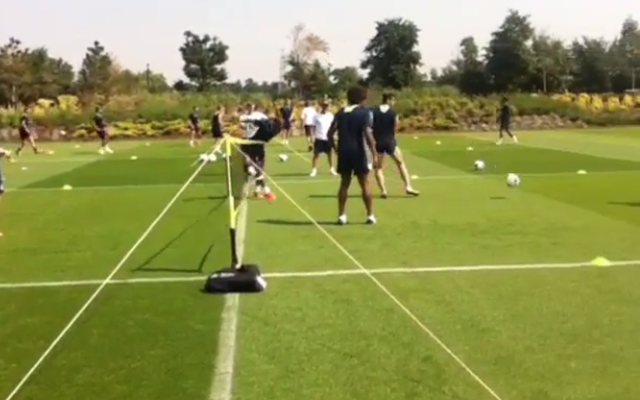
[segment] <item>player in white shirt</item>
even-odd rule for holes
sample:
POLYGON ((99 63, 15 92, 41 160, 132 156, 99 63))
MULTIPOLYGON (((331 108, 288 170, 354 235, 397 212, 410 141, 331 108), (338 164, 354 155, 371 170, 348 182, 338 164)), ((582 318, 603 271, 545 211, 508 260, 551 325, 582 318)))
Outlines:
POLYGON ((304 132, 307 139, 308 145, 308 151, 313 151, 313 134, 315 127, 315 117, 317 113, 316 107, 306 100, 304 109, 302 111, 302 119, 304 132))
MULTIPOLYGON (((7 150, 4 149, 0 147, 0 201, 2 198, 3 194, 5 190, 4 185, 4 177, 2 171, 2 167, 1 165, 2 159, 6 157, 9 161, 13 161, 13 159, 11 155, 11 151, 7 150)), ((1 231, 0 233, 0 237, 4 236, 3 235, 1 231)))
POLYGON ((337 174, 334 168, 332 153, 332 147, 328 138, 328 133, 335 116, 329 111, 329 105, 326 101, 321 104, 321 109, 320 113, 316 114, 314 118, 313 148, 312 169, 310 176, 314 178, 317 174, 317 165, 318 159, 323 152, 327 156, 332 176, 337 174))
MULTIPOLYGON (((271 201, 275 200, 275 195, 266 184, 264 177, 264 173, 266 157, 266 152, 265 145, 259 144, 254 145, 244 146, 249 163, 253 165, 257 168, 257 173, 255 177, 255 197, 264 197, 271 201)), ((257 110, 253 103, 246 106, 245 114, 240 116, 240 124, 245 130, 245 137, 252 140, 259 130, 258 121, 266 121, 270 118, 261 111, 257 110)))

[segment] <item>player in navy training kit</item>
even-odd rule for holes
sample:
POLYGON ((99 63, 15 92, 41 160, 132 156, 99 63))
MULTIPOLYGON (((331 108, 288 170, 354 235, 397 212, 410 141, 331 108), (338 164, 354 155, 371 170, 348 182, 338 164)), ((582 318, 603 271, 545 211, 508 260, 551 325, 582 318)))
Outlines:
POLYGON ((192 111, 188 116, 190 132, 190 146, 193 147, 199 144, 200 134, 201 136, 200 123, 199 108, 194 106, 192 111))
POLYGON ((388 196, 384 180, 383 169, 384 157, 388 156, 392 158, 397 167, 405 187, 406 194, 417 197, 420 193, 412 188, 409 175, 399 147, 397 145, 395 134, 398 121, 398 116, 393 107, 395 100, 391 94, 383 94, 382 104, 372 110, 373 118, 373 134, 376 144, 376 149, 379 156, 379 163, 378 167, 375 171, 376 180, 381 191, 382 198, 387 198, 388 196))
POLYGON ((501 145, 503 141, 503 134, 505 131, 515 143, 519 143, 517 137, 513 135, 510 129, 511 109, 508 103, 508 99, 504 96, 502 100, 502 104, 499 115, 498 120, 500 125, 499 130, 499 139, 496 144, 501 145))
POLYGON ((112 154, 113 152, 109 145, 109 138, 107 128, 107 124, 103 115, 101 111, 100 107, 96 107, 94 116, 93 121, 99 137, 101 141, 101 146, 99 150, 100 154, 108 153, 112 154))
POLYGON ((352 178, 355 175, 361 188, 363 198, 367 214, 367 224, 376 224, 376 219, 373 213, 373 201, 368 177, 370 170, 366 147, 368 147, 373 158, 373 167, 377 168, 378 159, 375 142, 371 130, 373 121, 371 111, 363 105, 367 95, 366 89, 359 87, 353 87, 347 92, 348 105, 344 107, 336 114, 328 134, 329 140, 337 154, 337 171, 341 178, 338 194, 338 201, 339 211, 338 224, 343 225, 347 224, 346 209, 346 204, 348 197, 348 192, 352 178), (336 133, 338 141, 336 145, 335 138, 336 133))
POLYGON ((218 106, 211 120, 211 124, 212 134, 214 141, 213 148, 214 148, 213 152, 219 152, 223 154, 218 147, 221 143, 221 139, 223 138, 224 122, 225 109, 224 106, 218 106))
POLYGON ((282 125, 283 143, 288 145, 289 137, 291 136, 291 132, 293 120, 293 109, 291 104, 291 100, 287 100, 284 106, 279 110, 280 116, 282 120, 282 125))
POLYGON ((32 148, 35 154, 39 154, 41 152, 36 145, 32 130, 33 123, 31 118, 29 114, 29 109, 26 107, 20 119, 19 135, 20 137, 20 146, 16 150, 15 155, 19 156, 25 145, 28 142, 32 148))

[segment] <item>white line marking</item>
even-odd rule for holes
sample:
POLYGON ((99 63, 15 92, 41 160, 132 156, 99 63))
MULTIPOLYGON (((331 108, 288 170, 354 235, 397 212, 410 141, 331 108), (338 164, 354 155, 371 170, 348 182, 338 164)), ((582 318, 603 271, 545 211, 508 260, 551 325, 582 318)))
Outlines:
POLYGON ((274 180, 265 173, 265 177, 270 180, 274 187, 282 193, 290 202, 297 209, 330 241, 348 258, 391 300, 435 342, 464 370, 483 388, 496 400, 503 400, 500 396, 455 353, 429 328, 410 310, 383 284, 339 242, 301 206, 274 180))
MULTIPOLYGON (((376 275, 391 274, 414 274, 460 272, 503 271, 558 269, 596 268, 590 261, 570 263, 511 264, 429 267, 385 268, 368 269, 369 273, 376 275)), ((104 281, 97 280, 75 280, 40 282, 32 282, 0 283, 0 289, 44 288, 52 287, 90 286, 99 285, 104 281)), ((314 278, 353 275, 365 275, 364 271, 357 269, 341 270, 308 271, 296 272, 276 272, 262 274, 266 278, 314 278)), ((123 279, 114 279, 109 281, 108 285, 156 283, 203 282, 206 278, 205 274, 196 276, 139 278, 123 279)), ((640 260, 632 260, 628 261, 612 261, 608 267, 596 267, 603 268, 629 266, 640 266, 640 260)))
POLYGON ((192 174, 160 213, 144 232, 131 248, 114 268, 80 309, 47 348, 6 398, 6 400, 12 400, 56 347, 85 312, 102 291, 109 283, 113 278, 161 220, 200 172, 204 164, 192 174))
MULTIPOLYGON (((237 337, 239 306, 239 294, 232 294, 225 296, 220 328, 216 362, 214 367, 212 383, 210 389, 209 400, 232 400, 233 384, 235 357, 235 352, 237 337)), ((240 204, 242 208, 238 215, 236 235, 237 251, 238 261, 242 262, 244 250, 244 237, 246 229, 246 221, 248 208, 246 201, 240 204)))

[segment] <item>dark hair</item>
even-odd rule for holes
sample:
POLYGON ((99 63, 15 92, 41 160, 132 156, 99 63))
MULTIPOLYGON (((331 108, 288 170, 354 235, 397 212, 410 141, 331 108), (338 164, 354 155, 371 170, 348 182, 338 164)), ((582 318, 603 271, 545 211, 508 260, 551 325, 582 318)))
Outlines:
POLYGON ((355 86, 348 89, 347 94, 347 98, 349 105, 355 105, 360 104, 367 99, 367 89, 363 87, 359 86, 355 86))
POLYGON ((382 96, 382 101, 383 103, 387 103, 392 100, 394 99, 394 95, 390 93, 384 93, 382 96))
POLYGON ((502 102, 505 103, 507 103, 508 102, 508 98, 505 96, 502 97, 502 102))
POLYGON ((99 112, 101 109, 101 107, 100 106, 96 106, 95 108, 95 112, 99 112))
POLYGON ((311 104, 312 103, 308 100, 307 99, 304 103, 306 107, 309 107, 311 104))

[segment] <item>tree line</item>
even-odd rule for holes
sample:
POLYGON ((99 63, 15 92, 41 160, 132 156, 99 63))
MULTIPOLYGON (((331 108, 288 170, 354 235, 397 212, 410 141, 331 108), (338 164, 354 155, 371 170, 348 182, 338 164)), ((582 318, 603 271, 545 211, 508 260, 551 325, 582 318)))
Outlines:
POLYGON ((178 50, 183 62, 184 79, 169 84, 164 76, 147 68, 143 71, 133 71, 125 68, 97 40, 88 47, 79 71, 75 71, 68 61, 50 55, 47 48, 26 49, 18 39, 12 38, 0 48, 0 105, 29 104, 41 98, 54 99, 63 94, 75 94, 85 103, 94 103, 118 94, 159 93, 170 91, 191 92, 227 91, 237 93, 266 93, 275 96, 339 96, 350 86, 356 84, 392 89, 413 87, 454 86, 467 95, 485 95, 494 93, 523 92, 555 93, 565 91, 594 93, 619 92, 636 89, 640 75, 640 29, 636 20, 628 18, 623 22, 618 35, 611 40, 584 36, 568 43, 547 33, 537 31, 528 16, 511 9, 497 30, 492 33, 490 43, 482 50, 471 35, 462 39, 458 56, 442 69, 433 69, 427 74, 421 72, 423 57, 419 50, 419 29, 412 21, 398 18, 376 22, 376 32, 363 49, 361 65, 335 68, 324 60, 330 55, 330 46, 324 39, 299 24, 292 29, 290 47, 282 57, 283 75, 279 82, 257 82, 251 79, 229 83, 226 67, 229 47, 216 36, 185 31, 183 44, 178 50))

